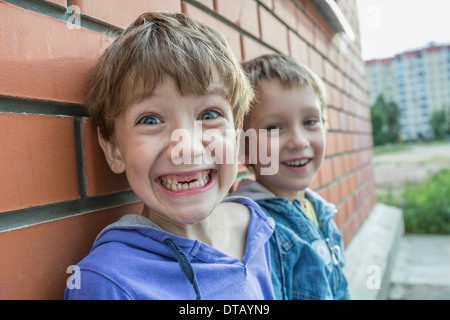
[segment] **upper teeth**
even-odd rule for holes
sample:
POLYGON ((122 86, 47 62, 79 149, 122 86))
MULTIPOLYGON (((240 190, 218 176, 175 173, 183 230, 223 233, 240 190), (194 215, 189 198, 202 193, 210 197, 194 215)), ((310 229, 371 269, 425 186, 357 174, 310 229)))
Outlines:
POLYGON ((187 182, 178 182, 178 175, 168 175, 160 178, 161 180, 161 184, 166 188, 172 191, 177 192, 193 189, 201 188, 205 186, 209 181, 209 171, 204 171, 198 176, 195 181, 187 182))
POLYGON ((309 160, 310 159, 303 159, 301 160, 289 161, 285 162, 287 165, 292 166, 302 166, 306 164, 309 160))

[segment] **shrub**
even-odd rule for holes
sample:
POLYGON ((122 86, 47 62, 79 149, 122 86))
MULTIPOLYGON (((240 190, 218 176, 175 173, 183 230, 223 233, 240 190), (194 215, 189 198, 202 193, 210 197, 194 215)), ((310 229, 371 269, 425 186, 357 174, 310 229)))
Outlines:
POLYGON ((404 213, 405 226, 406 232, 413 233, 448 234, 450 234, 450 169, 445 169, 429 177, 425 184, 419 185, 414 185, 406 186, 403 193, 401 203, 404 213))

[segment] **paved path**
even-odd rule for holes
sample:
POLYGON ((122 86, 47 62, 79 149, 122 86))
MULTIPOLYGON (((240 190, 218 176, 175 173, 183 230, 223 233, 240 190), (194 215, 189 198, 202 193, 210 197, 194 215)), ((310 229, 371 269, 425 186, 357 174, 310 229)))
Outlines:
POLYGON ((450 236, 420 235, 405 235, 401 241, 399 250, 395 261, 391 279, 391 288, 389 298, 395 300, 450 300, 450 236))

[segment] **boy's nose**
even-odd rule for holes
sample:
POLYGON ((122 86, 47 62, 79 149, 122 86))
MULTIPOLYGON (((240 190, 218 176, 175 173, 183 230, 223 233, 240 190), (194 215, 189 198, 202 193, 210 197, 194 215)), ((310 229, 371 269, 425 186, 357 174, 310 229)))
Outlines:
POLYGON ((202 128, 197 125, 199 124, 195 124, 191 127, 186 127, 179 128, 174 130, 171 136, 170 146, 167 151, 167 154, 174 164, 201 164, 203 156, 204 151, 203 138, 202 128))
POLYGON ((290 150, 296 150, 296 149, 300 150, 305 148, 309 146, 310 145, 309 141, 306 137, 306 135, 299 129, 297 128, 290 131, 289 140, 287 145, 290 150))

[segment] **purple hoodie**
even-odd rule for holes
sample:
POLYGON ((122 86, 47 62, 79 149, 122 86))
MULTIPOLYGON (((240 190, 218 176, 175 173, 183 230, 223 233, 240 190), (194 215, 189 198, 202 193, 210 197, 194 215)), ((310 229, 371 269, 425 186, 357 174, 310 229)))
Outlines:
POLYGON ((78 265, 80 286, 72 289, 65 288, 65 300, 94 299, 174 299, 178 300, 193 299, 221 299, 225 300, 256 299, 274 299, 270 270, 270 259, 268 241, 273 231, 273 226, 258 206, 252 200, 232 197, 225 200, 246 204, 251 212, 251 219, 248 230, 246 249, 243 261, 233 258, 202 242, 173 235, 164 231, 150 220, 139 215, 126 215, 117 222, 104 229, 97 238, 89 254, 78 265))

